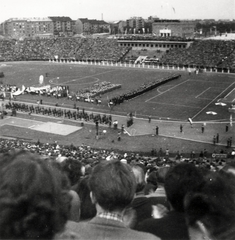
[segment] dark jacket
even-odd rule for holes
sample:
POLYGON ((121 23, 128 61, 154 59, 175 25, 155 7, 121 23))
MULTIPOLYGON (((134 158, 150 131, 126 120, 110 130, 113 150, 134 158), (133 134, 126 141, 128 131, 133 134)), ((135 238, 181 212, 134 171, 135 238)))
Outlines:
POLYGON ((151 233, 157 236, 163 240, 189 240, 189 235, 184 214, 184 213, 174 211, 170 211, 167 215, 162 218, 158 219, 150 219, 146 220, 139 224, 136 228, 137 230, 146 232, 151 233))

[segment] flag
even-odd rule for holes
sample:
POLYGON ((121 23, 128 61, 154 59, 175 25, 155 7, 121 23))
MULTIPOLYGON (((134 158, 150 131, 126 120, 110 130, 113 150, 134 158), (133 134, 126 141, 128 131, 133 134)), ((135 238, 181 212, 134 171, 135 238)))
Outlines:
POLYGON ((232 126, 233 125, 232 114, 230 114, 230 126, 232 126))

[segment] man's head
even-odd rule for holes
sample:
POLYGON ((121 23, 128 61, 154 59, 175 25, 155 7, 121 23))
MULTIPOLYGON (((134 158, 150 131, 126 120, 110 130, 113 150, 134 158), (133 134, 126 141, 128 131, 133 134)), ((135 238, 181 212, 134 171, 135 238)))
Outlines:
POLYGON ((169 202, 174 209, 175 210, 179 212, 184 212, 184 199, 187 193, 193 191, 198 188, 198 187, 203 181, 203 177, 199 169, 194 166, 193 164, 185 163, 181 163, 171 168, 166 175, 165 180, 165 189, 167 198, 169 202))
POLYGON ((89 183, 92 194, 93 201, 96 203, 106 211, 112 212, 113 211, 122 211, 126 206, 130 204, 134 196, 136 188, 136 183, 134 175, 130 166, 121 162, 117 160, 113 160, 107 161, 102 162, 95 166, 91 174, 89 183))

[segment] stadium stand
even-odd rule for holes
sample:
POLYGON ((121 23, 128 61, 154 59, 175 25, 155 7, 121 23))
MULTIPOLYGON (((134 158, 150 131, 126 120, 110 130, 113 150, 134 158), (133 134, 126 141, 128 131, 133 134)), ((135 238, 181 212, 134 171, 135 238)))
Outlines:
MULTIPOLYGON (((50 39, 24 39, 23 41, 9 40, 0 40, 0 61, 15 61, 50 60, 90 61, 95 61, 99 62, 103 61, 116 62, 130 61, 129 56, 125 59, 131 48, 118 45, 117 39, 95 38, 54 38, 50 39)), ((123 36, 118 38, 130 40, 138 40, 173 41, 193 41, 193 42, 188 49, 175 48, 171 49, 161 56, 159 60, 153 64, 181 66, 191 66, 205 69, 208 68, 229 69, 231 73, 235 71, 235 65, 234 61, 235 57, 235 42, 227 40, 199 40, 185 39, 174 37, 167 38, 147 35, 148 36, 123 36)))
POLYGON ((130 49, 126 47, 122 47, 118 46, 117 41, 112 39, 88 38, 54 38, 52 39, 24 39, 23 41, 9 40, 4 40, 0 41, 0 56, 2 61, 20 61, 24 60, 28 61, 33 60, 63 59, 81 60, 88 61, 86 60, 111 61, 120 61, 130 49))
POLYGON ((195 66, 201 68, 209 67, 216 68, 220 68, 224 67, 233 69, 234 67, 233 57, 235 49, 235 45, 233 41, 208 40, 202 40, 200 41, 194 41, 192 45, 187 49, 172 49, 162 57, 161 61, 163 64, 182 65, 191 66, 195 66), (224 64, 221 63, 224 62, 224 64))

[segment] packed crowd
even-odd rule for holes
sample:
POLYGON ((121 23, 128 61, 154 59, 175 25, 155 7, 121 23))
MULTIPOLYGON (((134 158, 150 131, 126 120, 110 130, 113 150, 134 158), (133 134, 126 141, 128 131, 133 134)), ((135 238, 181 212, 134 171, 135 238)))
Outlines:
MULTIPOLYGON (((22 41, 10 40, 0 40, 0 60, 5 61, 38 60, 49 60, 90 61, 109 61, 111 62, 124 61, 126 56, 131 48, 119 46, 116 39, 94 38, 54 38, 50 39, 26 39, 22 41)), ((188 49, 183 49, 177 48, 171 49, 159 59, 159 64, 180 66, 178 65, 197 66, 203 68, 224 68, 234 70, 235 47, 234 41, 212 40, 193 40, 193 42, 188 49)), ((190 39, 175 37, 166 38, 147 34, 148 35, 130 35, 116 37, 121 39, 136 40, 154 40, 158 41, 162 40, 167 41, 189 41, 190 39)))
POLYGON ((127 35, 118 35, 117 38, 121 40, 146 40, 163 41, 192 41, 195 39, 185 38, 186 37, 172 36, 165 37, 163 36, 159 36, 151 34, 143 34, 133 35, 129 34, 127 35))
POLYGON ((99 150, 83 145, 77 147, 73 145, 64 146, 54 143, 28 142, 21 140, 0 139, 0 239, 125 239, 163 239, 200 239, 234 239, 235 201, 235 187, 234 164, 219 160, 202 158, 188 159, 169 158, 167 152, 161 156, 162 149, 157 157, 143 156, 137 153, 118 153, 111 150, 99 150))
POLYGON ((166 54, 161 58, 160 62, 164 64, 177 65, 175 66, 181 65, 196 66, 200 68, 208 67, 215 68, 234 68, 234 62, 231 60, 234 59, 235 49, 235 45, 234 41, 209 40, 203 40, 199 41, 194 41, 191 46, 187 49, 172 49, 166 54))
POLYGON ((119 47, 117 41, 113 39, 89 38, 54 38, 50 39, 24 39, 23 41, 9 40, 0 40, 0 59, 3 61, 45 60, 54 59, 61 59, 80 60, 85 61, 89 60, 102 61, 120 61, 128 52, 130 48, 124 47, 119 47))

